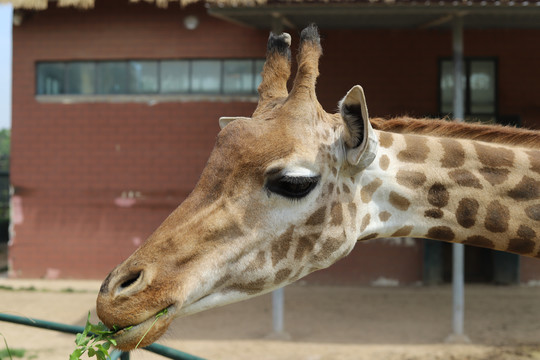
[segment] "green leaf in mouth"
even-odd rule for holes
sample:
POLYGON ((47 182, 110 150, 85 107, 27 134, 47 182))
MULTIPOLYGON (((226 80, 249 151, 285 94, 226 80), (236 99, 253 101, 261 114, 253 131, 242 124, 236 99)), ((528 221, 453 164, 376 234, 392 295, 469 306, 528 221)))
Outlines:
POLYGON ((155 315, 155 318, 152 324, 151 325, 144 334, 135 347, 136 350, 140 344, 144 338, 145 338, 148 333, 153 327, 160 317, 168 313, 168 308, 166 308, 162 310, 155 315))

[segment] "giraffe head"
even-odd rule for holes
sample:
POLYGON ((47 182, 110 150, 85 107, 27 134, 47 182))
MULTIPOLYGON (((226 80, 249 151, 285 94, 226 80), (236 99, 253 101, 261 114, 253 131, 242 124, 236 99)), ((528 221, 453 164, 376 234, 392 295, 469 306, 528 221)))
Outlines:
POLYGON ((134 254, 112 271, 103 283, 97 301, 98 316, 108 327, 131 328, 119 331, 117 335, 118 348, 132 350, 148 330, 140 346, 146 346, 163 334, 173 319, 262 294, 290 283, 316 270, 327 267, 350 252, 359 235, 342 223, 353 223, 357 209, 353 201, 354 183, 349 181, 373 162, 378 143, 369 122, 363 91, 359 86, 353 87, 340 103, 340 114, 327 114, 316 99, 315 90, 319 58, 322 53, 317 28, 310 26, 302 31, 298 59, 298 69, 290 94, 286 88, 290 72, 290 38, 288 34, 270 35, 266 62, 263 69, 259 103, 251 118, 220 118, 221 129, 214 149, 195 189, 134 254), (168 310, 148 331, 156 316, 163 308, 168 310), (348 186, 339 184, 344 177, 348 180, 348 186))

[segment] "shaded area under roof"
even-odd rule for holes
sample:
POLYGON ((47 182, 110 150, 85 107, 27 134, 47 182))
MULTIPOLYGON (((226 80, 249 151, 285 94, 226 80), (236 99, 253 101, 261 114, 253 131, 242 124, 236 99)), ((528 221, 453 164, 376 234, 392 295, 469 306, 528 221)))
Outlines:
MULTIPOLYGON (((133 3, 142 2, 152 3, 159 7, 166 7, 171 3, 178 3, 183 6, 198 2, 206 3, 209 14, 232 22, 255 28, 281 30, 287 28, 299 29, 310 23, 315 22, 322 28, 425 28, 448 27, 452 18, 456 16, 463 16, 465 28, 540 28, 540 0, 419 0, 128 0, 133 3)), ((95 0, 0 0, 0 3, 12 3, 15 9, 23 9, 42 10, 48 7, 73 7, 91 10, 95 5, 95 0)))
POLYGON ((313 22, 322 28, 406 28, 415 29, 445 27, 450 27, 451 20, 456 16, 464 16, 464 26, 468 28, 540 28, 540 5, 481 5, 475 2, 466 3, 442 1, 438 2, 419 2, 407 1, 397 2, 391 5, 382 3, 372 4, 364 2, 335 2, 321 3, 313 2, 295 3, 270 0, 267 5, 252 7, 230 7, 211 5, 208 10, 211 15, 248 26, 263 29, 275 28, 277 22, 286 28, 295 28, 300 29, 313 22))

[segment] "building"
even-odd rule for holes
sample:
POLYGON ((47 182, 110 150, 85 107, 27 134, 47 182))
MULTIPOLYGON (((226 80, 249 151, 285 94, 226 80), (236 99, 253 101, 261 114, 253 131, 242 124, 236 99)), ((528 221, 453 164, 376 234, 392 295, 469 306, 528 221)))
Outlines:
MULTIPOLYGON (((15 3, 13 46, 12 160, 11 166, 13 231, 9 253, 12 275, 23 277, 60 277, 101 278, 136 249, 193 188, 213 146, 220 116, 250 115, 256 106, 256 89, 269 29, 296 32, 311 21, 320 25, 325 53, 321 60, 318 93, 320 102, 329 112, 352 85, 359 83, 365 88, 371 116, 446 116, 451 110, 452 79, 451 75, 452 37, 450 22, 457 15, 465 20, 466 117, 496 121, 540 129, 540 67, 540 47, 536 46, 540 33, 540 7, 535 1, 374 1, 297 2, 273 1, 259 5, 229 1, 188 4, 164 0, 134 3, 123 0, 95 0, 19 1, 15 3)), ((351 255, 329 269, 312 275, 307 281, 348 284, 438 282, 448 279, 450 253, 446 245, 411 239, 397 239, 358 244, 351 255)), ((472 281, 526 282, 540 279, 540 264, 534 260, 472 248, 465 253, 470 259, 466 277, 472 281)))

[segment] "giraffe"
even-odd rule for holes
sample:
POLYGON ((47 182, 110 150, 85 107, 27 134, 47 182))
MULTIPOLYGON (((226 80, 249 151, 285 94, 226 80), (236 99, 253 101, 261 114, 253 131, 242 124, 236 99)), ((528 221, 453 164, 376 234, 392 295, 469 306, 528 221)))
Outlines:
POLYGON ((353 87, 339 103, 339 113, 327 114, 317 100, 314 85, 319 74, 318 62, 322 52, 317 28, 311 25, 302 31, 297 59, 298 68, 290 93, 287 87, 291 64, 290 34, 270 35, 259 89, 260 99, 252 117, 225 117, 220 119, 221 130, 207 164, 195 188, 188 197, 128 259, 114 269, 103 282, 97 300, 97 313, 106 326, 122 329, 115 334, 119 349, 132 350, 145 334, 140 346, 151 344, 166 331, 173 319, 262 294, 291 283, 314 271, 328 267, 349 253, 357 241, 388 237, 416 237, 481 246, 540 258, 540 132, 499 127, 402 118, 386 120, 369 118, 363 89, 358 85, 353 87), (155 320, 155 315, 167 308, 167 313, 155 320))

